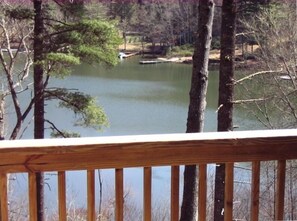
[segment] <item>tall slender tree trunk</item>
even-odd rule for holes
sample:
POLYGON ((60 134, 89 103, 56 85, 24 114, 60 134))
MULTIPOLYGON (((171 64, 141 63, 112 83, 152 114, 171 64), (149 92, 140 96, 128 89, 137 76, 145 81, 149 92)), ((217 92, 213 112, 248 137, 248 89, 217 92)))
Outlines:
MULTIPOLYGON (((34 52, 34 95, 35 99, 34 114, 34 139, 44 139, 44 93, 43 70, 43 66, 41 61, 43 60, 43 34, 44 28, 42 10, 42 0, 34 0, 34 9, 35 13, 34 20, 34 42, 33 46, 34 52)), ((36 174, 37 194, 37 201, 38 221, 44 221, 44 184, 43 173, 36 174)))
POLYGON ((5 100, 4 95, 0 94, 0 140, 4 140, 5 138, 5 130, 4 132, 5 128, 4 115, 5 107, 4 109, 5 100))
MULTIPOLYGON (((204 124, 204 116, 206 105, 206 95, 208 83, 208 61, 211 42, 211 38, 214 9, 214 4, 213 0, 200 0, 199 3, 198 30, 196 38, 195 49, 193 57, 193 61, 192 78, 190 94, 190 101, 188 113, 187 128, 187 133, 202 132, 204 124)), ((197 212, 197 165, 185 166, 184 177, 184 189, 180 221, 192 221, 196 220, 197 212)))
MULTIPOLYGON (((236 0, 223 0, 222 11, 221 38, 220 68, 219 91, 219 99, 218 106, 219 104, 218 117, 218 131, 233 131, 233 102, 234 87, 233 83, 234 77, 234 68, 235 46, 236 18, 236 12, 237 6, 236 0)), ((214 221, 224 221, 224 200, 225 178, 225 164, 220 164, 216 166, 215 185, 215 190, 214 221)))
MULTIPOLYGON (((4 95, 0 94, 0 141, 5 139, 5 133, 4 135, 5 131, 4 130, 5 126, 4 123, 5 125, 4 118, 4 110, 5 112, 4 104, 5 100, 4 95)), ((0 221, 2 221, 2 217, 0 215, 0 221)), ((0 202, 0 207, 1 205, 1 200, 0 202)))

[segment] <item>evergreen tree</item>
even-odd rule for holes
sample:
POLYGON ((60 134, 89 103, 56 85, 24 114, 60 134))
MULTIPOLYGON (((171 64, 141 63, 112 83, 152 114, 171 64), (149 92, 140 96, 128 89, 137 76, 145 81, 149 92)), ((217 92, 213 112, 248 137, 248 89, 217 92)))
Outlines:
MULTIPOLYGON (((8 37, 9 42, 3 41, 2 48, 12 49, 5 46, 10 45, 12 41, 19 42, 17 49, 23 50, 29 58, 32 54, 29 47, 29 37, 33 38, 32 45, 37 48, 34 50, 34 67, 44 73, 38 75, 40 83, 35 85, 41 88, 43 95, 40 99, 45 99, 44 102, 48 102, 53 99, 58 99, 60 102, 60 107, 67 108, 73 111, 78 118, 76 125, 91 127, 98 129, 107 124, 107 119, 102 109, 98 106, 93 98, 80 92, 75 91, 64 88, 48 88, 47 85, 52 77, 62 78, 70 73, 72 65, 77 65, 83 62, 91 63, 98 62, 111 66, 117 63, 117 51, 120 40, 116 27, 116 23, 108 22, 95 17, 89 18, 84 13, 73 14, 69 12, 76 10, 64 1, 47 2, 37 1, 40 6, 40 14, 37 20, 38 13, 34 13, 33 6, 30 8, 26 5, 22 6, 17 4, 3 7, 7 20, 15 21, 24 26, 24 29, 29 30, 33 28, 31 20, 36 23, 35 28, 41 33, 30 36, 30 33, 26 33, 28 36, 24 45, 24 39, 16 39, 15 34, 8 37), (69 9, 67 16, 65 17, 65 9, 69 9), (41 24, 39 29, 36 28, 41 24)), ((24 113, 19 113, 21 123, 25 119, 38 98, 34 96, 24 113)), ((18 138, 19 129, 13 133, 12 139, 18 138)), ((85 11, 84 4, 81 4, 78 11, 85 11)), ((17 33, 18 30, 6 30, 10 33, 17 33)), ((11 58, 18 59, 18 52, 11 58)), ((28 72, 29 64, 26 70, 25 68, 23 76, 28 72)), ((5 63, 13 67, 13 63, 5 63)), ((16 72, 12 67, 11 72, 16 72)), ((39 129, 37 133, 42 133, 39 129)), ((3 60, 2 65, 5 68, 3 60)), ((14 94, 18 95, 19 92, 14 94)))
MULTIPOLYGON (((65 133, 54 126, 54 123, 44 118, 45 107, 45 103, 53 99, 60 99, 60 106, 72 110, 78 118, 77 125, 84 126, 90 126, 98 129, 107 124, 107 119, 102 109, 98 106, 93 98, 80 92, 67 90, 67 88, 60 88, 50 89, 46 87, 52 77, 63 77, 70 72, 71 67, 82 62, 101 62, 108 65, 114 65, 117 61, 117 50, 120 40, 114 23, 100 20, 95 18, 90 19, 82 13, 84 8, 83 1, 75 1, 75 5, 67 4, 63 1, 56 0, 52 2, 39 0, 34 0, 31 8, 25 8, 21 5, 16 5, 5 10, 7 15, 12 19, 19 20, 28 19, 32 21, 27 23, 29 29, 33 23, 34 27, 34 32, 32 36, 32 48, 34 52, 33 58, 34 64, 33 72, 34 88, 34 96, 28 107, 24 113, 19 113, 18 122, 23 122, 30 110, 34 107, 34 138, 39 139, 44 138, 45 121, 61 136, 66 137, 72 134, 65 133), (57 9, 60 9, 61 13, 57 13, 57 9), (77 13, 70 13, 76 10, 77 13)), ((38 220, 44 220, 43 200, 43 189, 44 183, 42 174, 36 174, 37 184, 38 220)), ((1 60, 3 64, 5 68, 5 61, 1 60)))

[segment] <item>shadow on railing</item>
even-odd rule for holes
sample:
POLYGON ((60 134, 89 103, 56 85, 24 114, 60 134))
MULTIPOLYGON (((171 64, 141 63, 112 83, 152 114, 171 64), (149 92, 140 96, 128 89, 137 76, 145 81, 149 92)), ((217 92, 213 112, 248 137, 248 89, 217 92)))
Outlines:
POLYGON ((254 221, 259 220, 260 165, 260 161, 277 161, 276 211, 275 219, 280 220, 284 217, 284 198, 286 166, 286 160, 297 159, 297 130, 272 130, 268 131, 254 131, 184 134, 132 136, 87 138, 31 140, 5 141, 0 141, 0 183, 1 205, 1 220, 5 221, 9 219, 7 192, 7 173, 25 172, 29 174, 29 215, 31 221, 36 221, 36 172, 58 171, 58 198, 59 220, 66 220, 67 216, 66 207, 66 189, 65 172, 72 170, 87 170, 87 220, 95 220, 95 169, 115 168, 115 221, 123 220, 123 191, 123 168, 136 167, 144 167, 143 187, 144 191, 143 220, 147 221, 151 220, 152 207, 151 203, 152 175, 151 166, 171 166, 171 221, 177 221, 179 217, 179 189, 179 171, 179 165, 199 165, 199 220, 206 220, 207 196, 207 164, 218 163, 226 163, 225 220, 233 220, 233 206, 234 162, 252 162, 251 206, 250 219, 254 221))

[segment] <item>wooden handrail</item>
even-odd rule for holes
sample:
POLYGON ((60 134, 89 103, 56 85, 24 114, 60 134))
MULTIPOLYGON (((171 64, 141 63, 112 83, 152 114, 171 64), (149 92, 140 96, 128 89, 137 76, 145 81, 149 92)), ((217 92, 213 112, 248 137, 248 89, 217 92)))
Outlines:
POLYGON ((231 132, 209 133, 185 134, 155 135, 89 138, 52 139, 36 140, 0 141, 0 172, 28 172, 51 171, 80 170, 90 170, 100 168, 113 168, 144 167, 174 165, 185 165, 217 163, 257 161, 278 160, 297 159, 297 130, 273 130, 269 131, 251 131, 231 132))
POLYGON ((199 188, 199 216, 201 220, 206 219, 206 180, 207 164, 216 163, 226 163, 226 189, 227 197, 225 203, 225 220, 232 220, 233 184, 233 162, 252 162, 253 166, 252 171, 251 216, 252 220, 258 220, 259 214, 259 191, 260 161, 278 160, 278 167, 276 195, 276 218, 281 220, 284 215, 284 196, 286 160, 297 159, 297 130, 289 130, 252 131, 230 132, 210 133, 153 135, 85 138, 32 140, 0 141, 0 185, 1 215, 2 221, 8 220, 7 192, 6 173, 17 172, 27 172, 29 176, 29 208, 30 220, 36 220, 37 209, 36 200, 36 172, 58 171, 58 184, 59 214, 60 220, 67 220, 66 207, 65 172, 71 170, 87 170, 88 220, 95 220, 96 216, 95 201, 95 178, 94 169, 115 168, 115 201, 115 220, 120 221, 124 220, 124 201, 123 197, 124 191, 124 176, 123 169, 130 167, 144 167, 144 221, 152 220, 151 212, 151 166, 172 166, 171 190, 171 217, 171 221, 177 221, 179 214, 179 165, 200 165, 199 188))

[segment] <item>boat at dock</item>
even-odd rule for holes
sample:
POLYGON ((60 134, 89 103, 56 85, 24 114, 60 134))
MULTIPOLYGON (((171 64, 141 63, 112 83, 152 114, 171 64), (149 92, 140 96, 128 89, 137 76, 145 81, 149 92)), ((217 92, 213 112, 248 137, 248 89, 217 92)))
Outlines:
POLYGON ((125 52, 119 52, 118 56, 122 61, 122 59, 131 57, 139 54, 139 52, 134 52, 128 53, 130 52, 123 53, 125 52))

